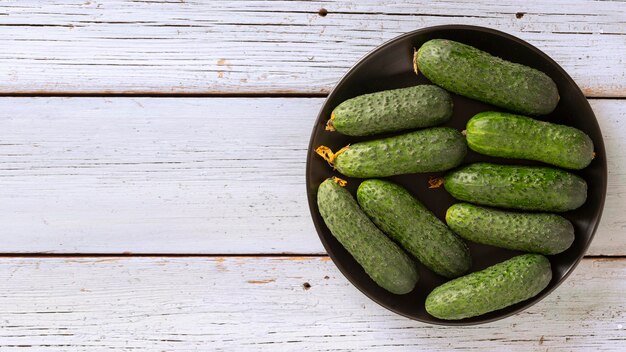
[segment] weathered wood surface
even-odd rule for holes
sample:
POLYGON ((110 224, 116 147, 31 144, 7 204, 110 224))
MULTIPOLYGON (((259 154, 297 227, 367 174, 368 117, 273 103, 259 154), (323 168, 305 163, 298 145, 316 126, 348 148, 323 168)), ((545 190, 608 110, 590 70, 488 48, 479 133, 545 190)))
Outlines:
MULTIPOLYGON (((150 253, 205 254, 324 253, 309 217, 304 184, 305 155, 311 128, 322 98, 1 98, 0 103, 0 253, 150 253)), ((519 315, 489 325, 461 328, 436 327, 411 321, 380 308, 350 285, 327 257, 0 257, 0 351, 204 351, 208 350, 433 351, 623 351, 626 344, 626 258, 585 258, 567 282, 542 302, 519 315)), ((259 94, 325 94, 358 59, 381 43, 405 32, 428 26, 455 23, 492 27, 521 37, 556 59, 590 97, 626 97, 626 1, 512 1, 499 4, 489 1, 363 1, 55 0, 49 1, 11 0, 0 2, 0 95, 11 94, 259 94)), ((609 189, 604 217, 588 255, 626 256, 626 141, 626 100, 590 100, 603 129, 609 161, 609 189)))
MULTIPOLYGON (((305 190, 305 159, 310 131, 323 99, 317 98, 6 98, 0 98, 0 203, 1 253, 45 252, 64 253, 252 253, 324 253, 310 219, 305 190)), ((597 235, 588 254, 599 255, 626 255, 626 201, 626 100, 591 100, 605 137, 610 171, 609 188, 605 212, 597 235)))
POLYGON ((520 37, 544 51, 564 67, 589 96, 626 96, 626 4, 622 1, 564 1, 522 0, 502 2, 484 1, 412 1, 392 2, 376 0, 364 1, 130 1, 64 0, 42 1, 12 0, 0 2, 0 93, 220 93, 326 93, 351 65, 376 46, 402 33, 429 26, 447 24, 467 24, 491 27, 520 37))
POLYGON ((279 258, 234 257, 226 258, 4 258, 0 259, 0 282, 3 288, 0 294, 0 348, 3 352, 22 351, 26 347, 38 352, 59 351, 216 351, 250 350, 387 351, 391 349, 418 351, 623 351, 626 344, 626 267, 623 259, 585 259, 566 283, 541 302, 516 316, 490 324, 471 327, 454 328, 433 326, 409 320, 387 311, 366 298, 343 277, 328 258, 279 258))

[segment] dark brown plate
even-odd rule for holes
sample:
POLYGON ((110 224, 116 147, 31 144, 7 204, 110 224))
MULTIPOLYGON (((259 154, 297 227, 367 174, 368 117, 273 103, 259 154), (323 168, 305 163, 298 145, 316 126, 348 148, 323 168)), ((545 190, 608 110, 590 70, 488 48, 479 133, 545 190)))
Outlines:
MULTIPOLYGON (((533 305, 545 297, 564 281, 582 258, 592 239, 600 219, 605 198, 607 179, 607 166, 602 135, 593 111, 577 85, 563 69, 545 54, 529 44, 513 36, 487 28, 459 25, 447 25, 421 29, 398 37, 382 45, 359 61, 341 80, 329 95, 320 112, 312 132, 307 159, 306 183, 310 211, 319 236, 330 257, 350 282, 371 299, 390 310, 409 318, 428 323, 446 325, 471 325, 494 321, 517 313, 533 305), (575 225, 576 238, 572 246, 563 253, 549 257, 553 270, 553 279, 547 288, 536 297, 504 309, 477 317, 454 321, 440 320, 429 315, 424 309, 424 300, 433 288, 446 281, 418 263, 420 279, 414 291, 405 295, 394 295, 377 286, 332 235, 321 218, 316 201, 317 188, 322 181, 331 176, 336 175, 348 180, 348 188, 353 194, 362 180, 343 177, 312 151, 319 145, 329 146, 335 151, 349 143, 381 137, 357 138, 344 136, 338 133, 325 131, 324 126, 333 108, 345 100, 359 95, 383 90, 406 87, 430 82, 423 76, 418 76, 413 72, 412 61, 413 50, 425 42, 435 38, 450 39, 474 46, 502 58, 538 69, 548 74, 557 84, 561 98, 556 110, 544 119, 578 128, 587 133, 594 141, 596 157, 588 168, 575 172, 588 182, 588 200, 580 209, 562 214, 575 225)), ((448 207, 456 201, 443 189, 429 189, 427 181, 430 176, 439 176, 443 173, 401 175, 388 178, 407 188, 442 220, 448 207)), ((470 117, 481 111, 501 109, 453 94, 454 104, 454 115, 450 122, 444 125, 462 130, 470 117)), ((473 265, 470 271, 476 271, 510 258, 519 252, 470 243, 473 265)), ((464 164, 481 161, 509 164, 541 164, 533 162, 486 157, 470 151, 465 159, 464 164)))

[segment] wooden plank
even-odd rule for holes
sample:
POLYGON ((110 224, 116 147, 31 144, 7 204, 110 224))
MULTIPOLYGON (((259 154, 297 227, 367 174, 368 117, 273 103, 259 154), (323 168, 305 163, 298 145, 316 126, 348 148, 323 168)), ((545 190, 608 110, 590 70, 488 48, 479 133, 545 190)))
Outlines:
POLYGON ((378 0, 358 1, 95 1, 54 0, 48 1, 10 0, 0 3, 0 93, 326 93, 359 58, 380 44, 403 33, 428 26, 448 24, 467 24, 491 27, 516 35, 545 51, 566 69, 589 96, 626 96, 626 4, 621 1, 566 0, 557 2, 537 0, 520 0, 495 3, 491 1, 430 1, 420 0, 392 2, 378 0))
POLYGON ((321 99, 288 99, 110 98, 1 98, 4 108, 0 113, 0 130, 3 134, 0 150, 0 226, 3 230, 3 252, 86 252, 211 253, 322 252, 322 247, 313 230, 305 199, 304 170, 308 139, 321 99))
POLYGON ((626 341, 626 304, 623 293, 626 288, 626 259, 585 259, 566 283, 541 302, 516 316, 490 324, 460 328, 433 326, 409 320, 389 312, 371 301, 348 283, 328 258, 262 258, 258 257, 176 258, 101 258, 4 258, 0 260, 0 281, 3 287, 0 304, 0 351, 17 351, 24 347, 39 351, 86 351, 123 350, 141 351, 248 350, 387 351, 391 349, 430 351, 482 351, 486 350, 511 351, 622 351, 626 341))
MULTIPOLYGON (((0 132, 0 226, 3 236, 1 252, 104 253, 324 253, 310 219, 305 190, 305 161, 310 131, 323 99, 295 98, 10 98, 0 98, 0 132)), ((609 190, 604 217, 588 255, 626 255, 625 222, 626 162, 626 100, 591 100, 605 136, 610 170, 609 190)))

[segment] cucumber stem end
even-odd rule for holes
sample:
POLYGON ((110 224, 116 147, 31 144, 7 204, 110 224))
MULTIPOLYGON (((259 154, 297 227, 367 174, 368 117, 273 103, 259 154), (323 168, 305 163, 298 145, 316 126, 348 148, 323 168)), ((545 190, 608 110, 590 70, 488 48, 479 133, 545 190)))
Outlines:
POLYGON ((444 184, 444 180, 443 177, 433 177, 431 176, 428 181, 429 187, 429 189, 434 189, 439 188, 444 184))
POLYGON ((343 187, 345 187, 347 185, 347 181, 337 177, 333 176, 331 179, 340 186, 343 187))
POLYGON ((323 145, 321 145, 315 149, 315 152, 324 159, 324 160, 328 162, 330 166, 334 167, 334 160, 336 156, 329 147, 327 147, 323 145))
POLYGON ((417 58, 418 50, 415 48, 413 48, 414 51, 413 56, 413 67, 415 74, 419 76, 419 71, 417 63, 417 58))
POLYGON ((330 118, 327 122, 325 128, 326 132, 327 131, 333 132, 337 130, 335 128, 333 125, 333 121, 335 117, 334 111, 333 114, 332 112, 330 118))

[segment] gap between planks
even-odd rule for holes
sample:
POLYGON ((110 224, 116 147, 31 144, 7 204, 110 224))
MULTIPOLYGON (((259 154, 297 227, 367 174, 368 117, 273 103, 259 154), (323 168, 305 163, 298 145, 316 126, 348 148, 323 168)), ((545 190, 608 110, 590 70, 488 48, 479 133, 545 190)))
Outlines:
MULTIPOLYGON (((131 253, 125 252, 123 253, 0 253, 0 259, 11 258, 39 258, 43 259, 64 258, 187 258, 214 258, 218 257, 231 258, 290 258, 294 259, 317 258, 331 258, 327 254, 317 253, 304 254, 300 253, 226 253, 210 254, 188 253, 131 253)), ((615 259, 617 260, 626 259, 626 255, 585 255, 582 259, 600 259, 615 259)))
MULTIPOLYGON (((198 93, 144 92, 113 93, 104 91, 102 92, 65 92, 61 93, 42 91, 33 91, 35 92, 24 93, 18 92, 0 93, 0 98, 7 97, 47 97, 70 98, 92 97, 97 98, 325 98, 330 94, 321 92, 319 93, 310 93, 289 91, 265 92, 253 93, 255 92, 244 92, 240 93, 232 92, 210 92, 198 93)), ((590 99, 625 99, 620 97, 594 97, 590 99)))
MULTIPOLYGON (((18 92, 12 93, 0 93, 0 98, 7 97, 47 97, 70 98, 92 97, 95 98, 324 98, 328 97, 329 93, 322 92, 318 93, 306 93, 289 91, 281 92, 262 92, 258 93, 248 92, 243 93, 221 92, 189 93, 177 93, 165 92, 161 93, 149 92, 135 92, 121 93, 99 92, 69 92, 59 93, 42 91, 36 92, 22 93, 18 92)), ((624 100, 624 97, 608 96, 586 96, 587 99, 602 100, 624 100)))

